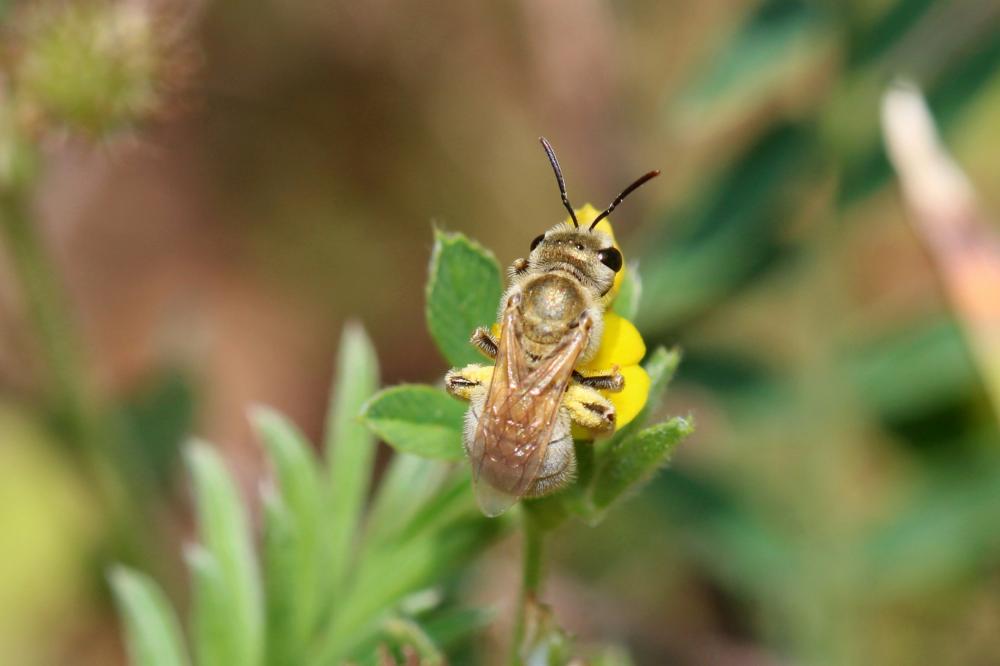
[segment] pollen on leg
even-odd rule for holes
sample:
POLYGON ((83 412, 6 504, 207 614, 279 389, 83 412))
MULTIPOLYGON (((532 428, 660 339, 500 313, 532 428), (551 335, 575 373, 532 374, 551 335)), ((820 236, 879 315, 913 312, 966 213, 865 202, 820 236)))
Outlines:
POLYGON ((573 422, 591 431, 598 432, 606 432, 613 429, 616 419, 616 411, 613 404, 594 388, 581 384, 573 384, 564 397, 563 404, 568 411, 573 422))
POLYGON ((613 426, 615 419, 615 412, 612 406, 598 403, 584 403, 584 407, 598 415, 608 424, 613 426))
POLYGON ((482 391, 492 378, 493 366, 472 364, 459 369, 452 369, 445 376, 444 382, 446 390, 453 396, 465 400, 470 400, 476 392, 482 391))
POLYGON ((468 379, 459 374, 448 373, 446 377, 446 383, 453 388, 459 388, 477 386, 479 383, 468 379))

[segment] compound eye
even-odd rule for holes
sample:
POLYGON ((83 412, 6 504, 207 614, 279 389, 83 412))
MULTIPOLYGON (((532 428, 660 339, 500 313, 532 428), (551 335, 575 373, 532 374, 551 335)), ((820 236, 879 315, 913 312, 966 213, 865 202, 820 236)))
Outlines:
POLYGON ((621 253, 617 248, 613 247, 598 251, 598 259, 605 265, 616 273, 622 268, 623 260, 621 253))
POLYGON ((533 251, 545 238, 544 234, 542 234, 533 239, 530 245, 530 250, 528 251, 533 251))

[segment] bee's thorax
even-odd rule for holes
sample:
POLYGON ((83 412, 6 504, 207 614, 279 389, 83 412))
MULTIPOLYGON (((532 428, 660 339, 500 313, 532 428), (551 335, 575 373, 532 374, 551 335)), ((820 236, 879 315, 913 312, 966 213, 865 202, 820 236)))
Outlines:
POLYGON ((580 317, 591 301, 580 282, 568 273, 555 271, 529 277, 522 282, 521 319, 523 330, 525 351, 537 359, 546 357, 560 345, 570 331, 579 324, 580 317))

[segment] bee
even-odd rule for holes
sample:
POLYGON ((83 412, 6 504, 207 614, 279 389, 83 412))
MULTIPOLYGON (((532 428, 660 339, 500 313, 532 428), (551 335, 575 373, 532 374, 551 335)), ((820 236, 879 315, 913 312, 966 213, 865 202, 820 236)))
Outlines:
POLYGON ((465 418, 463 445, 471 464, 476 498, 483 513, 490 517, 501 514, 521 497, 541 497, 565 487, 575 477, 576 459, 570 426, 576 422, 597 433, 613 431, 616 417, 614 406, 598 390, 621 391, 625 382, 617 367, 586 377, 575 369, 594 357, 600 345, 607 297, 624 262, 611 237, 595 228, 634 190, 660 173, 652 170, 633 182, 587 227, 582 229, 568 197, 562 171, 549 141, 539 138, 555 174, 563 204, 573 224, 560 223, 531 241, 528 257, 515 260, 509 270, 509 285, 501 300, 498 313, 499 338, 482 326, 474 332, 470 342, 495 363, 491 366, 474 364, 448 372, 444 380, 448 393, 471 402, 465 418))

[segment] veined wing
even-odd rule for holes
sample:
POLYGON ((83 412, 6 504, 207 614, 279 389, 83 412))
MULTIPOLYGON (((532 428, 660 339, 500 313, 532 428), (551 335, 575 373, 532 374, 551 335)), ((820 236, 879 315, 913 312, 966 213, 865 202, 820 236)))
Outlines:
POLYGON ((499 515, 527 492, 540 470, 557 418, 563 395, 572 375, 573 368, 589 337, 590 325, 579 325, 561 346, 532 371, 528 369, 520 340, 522 333, 516 307, 510 304, 504 312, 499 349, 489 392, 483 406, 469 451, 472 464, 477 499, 483 512, 490 516, 499 515))

